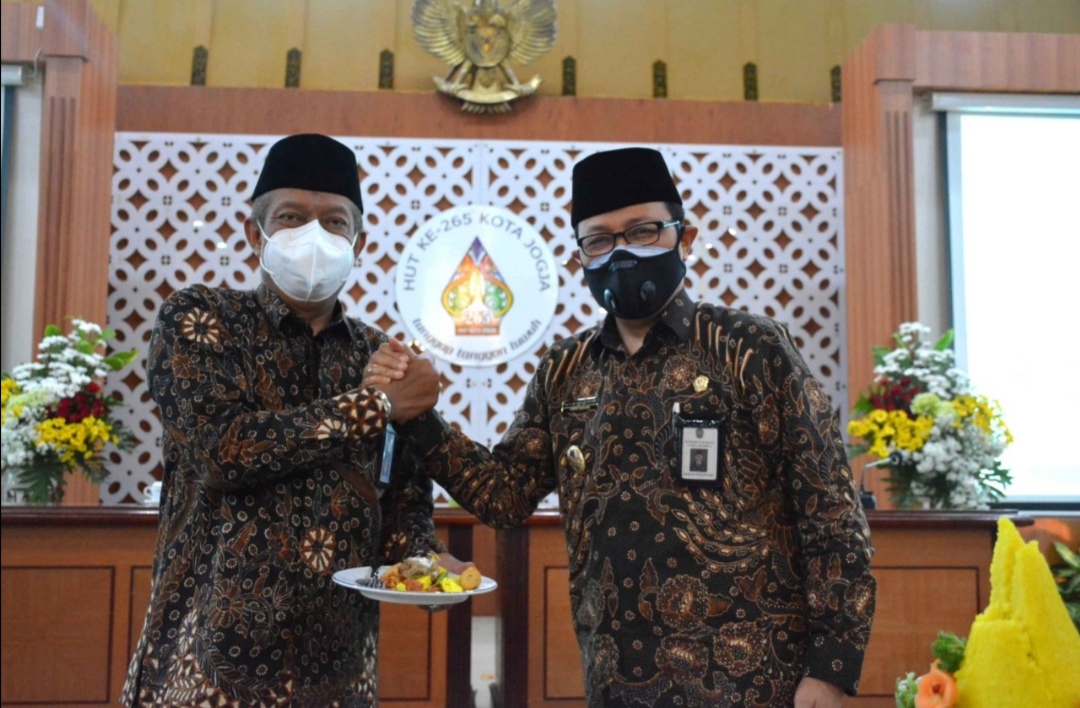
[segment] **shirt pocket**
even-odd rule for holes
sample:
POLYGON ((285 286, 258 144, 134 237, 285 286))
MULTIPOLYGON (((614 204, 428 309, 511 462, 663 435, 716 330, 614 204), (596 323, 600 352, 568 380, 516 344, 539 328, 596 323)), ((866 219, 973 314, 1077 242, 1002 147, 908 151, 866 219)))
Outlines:
POLYGON ((670 392, 668 399, 665 403, 666 409, 665 425, 670 427, 672 434, 665 437, 663 453, 670 464, 670 474, 672 483, 678 486, 705 486, 719 488, 723 486, 727 470, 725 456, 728 440, 727 424, 728 407, 719 387, 715 381, 699 375, 692 383, 681 390, 670 392), (695 420, 703 423, 705 428, 717 428, 717 453, 716 462, 719 466, 715 480, 704 480, 700 481, 684 480, 682 475, 683 453, 682 437, 686 430, 693 429, 695 420))

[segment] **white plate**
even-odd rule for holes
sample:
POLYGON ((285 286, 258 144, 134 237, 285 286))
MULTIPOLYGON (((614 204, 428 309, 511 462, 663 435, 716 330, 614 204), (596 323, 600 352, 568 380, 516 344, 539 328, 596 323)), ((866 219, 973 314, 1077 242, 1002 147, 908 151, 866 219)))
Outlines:
MULTIPOLYGON (((365 584, 371 577, 372 567, 360 567, 342 570, 335 573, 332 578, 335 583, 351 589, 359 590, 364 596, 374 600, 393 603, 429 606, 456 604, 464 601, 474 595, 487 593, 497 589, 497 581, 482 576, 480 585, 476 589, 457 593, 401 591, 380 587, 370 587, 365 584)), ((381 566, 377 571, 380 576, 388 570, 390 566, 381 566)))

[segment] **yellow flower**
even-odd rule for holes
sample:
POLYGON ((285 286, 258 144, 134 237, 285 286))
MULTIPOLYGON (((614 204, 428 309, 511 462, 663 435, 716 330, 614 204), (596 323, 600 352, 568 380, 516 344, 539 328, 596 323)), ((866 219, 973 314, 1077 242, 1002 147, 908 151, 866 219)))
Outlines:
POLYGON ((849 434, 855 437, 864 438, 868 438, 873 428, 866 418, 861 419, 853 420, 849 421, 848 428, 849 434))
POLYGON ((110 440, 112 436, 112 426, 105 421, 89 415, 80 422, 71 423, 62 418, 52 418, 39 423, 35 428, 38 436, 35 442, 39 446, 46 446, 55 450, 64 465, 74 465, 79 457, 84 461, 91 460, 101 444, 110 440))
POLYGON ((11 397, 20 393, 19 388, 14 379, 4 379, 2 382, 2 389, 0 389, 0 405, 6 407, 11 397))
POLYGON ((884 458, 889 455, 889 451, 886 445, 884 438, 877 438, 867 451, 879 458, 884 458))

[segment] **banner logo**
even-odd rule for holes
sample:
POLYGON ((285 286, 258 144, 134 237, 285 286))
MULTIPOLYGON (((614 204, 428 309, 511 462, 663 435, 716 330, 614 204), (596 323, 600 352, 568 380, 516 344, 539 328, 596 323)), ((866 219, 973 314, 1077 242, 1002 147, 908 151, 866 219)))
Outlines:
POLYGON ((487 335, 499 335, 501 319, 510 309, 513 303, 513 294, 478 237, 476 238, 443 292, 442 303, 445 310, 453 317, 455 324, 455 333, 460 336, 487 335))
POLYGON ((542 236, 524 219, 507 210, 488 206, 461 206, 443 212, 417 228, 405 248, 395 274, 397 303, 407 330, 438 357, 452 363, 475 366, 496 365, 533 351, 544 335, 554 315, 558 293, 558 274, 553 256, 542 236))

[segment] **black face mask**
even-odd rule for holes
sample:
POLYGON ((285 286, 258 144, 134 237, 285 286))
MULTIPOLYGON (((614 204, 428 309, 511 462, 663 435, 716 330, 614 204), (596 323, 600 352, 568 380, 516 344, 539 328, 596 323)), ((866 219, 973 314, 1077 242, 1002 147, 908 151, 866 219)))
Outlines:
POLYGON ((658 313, 682 285, 686 272, 686 265, 681 256, 678 243, 666 253, 646 257, 638 256, 624 249, 615 250, 608 261, 602 267, 584 270, 585 279, 595 299, 612 314, 621 319, 634 320, 647 318, 658 313))

